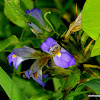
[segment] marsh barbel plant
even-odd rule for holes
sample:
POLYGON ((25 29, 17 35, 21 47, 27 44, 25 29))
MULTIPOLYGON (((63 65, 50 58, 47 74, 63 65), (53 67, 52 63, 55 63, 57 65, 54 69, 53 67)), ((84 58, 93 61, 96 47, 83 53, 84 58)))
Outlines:
MULTIPOLYGON (((71 0, 64 1, 62 0, 54 0, 54 4, 49 4, 49 0, 48 0, 48 8, 45 4, 44 1, 40 1, 39 4, 35 4, 39 1, 30 0, 28 1, 22 0, 20 3, 20 0, 11 0, 9 1, 5 0, 5 6, 9 5, 4 10, 6 15, 10 12, 10 14, 6 17, 13 23, 19 26, 17 28, 22 27, 18 30, 18 38, 14 35, 3 42, 1 42, 1 46, 0 51, 3 49, 8 49, 3 52, 10 52, 7 58, 8 63, 12 67, 7 67, 12 71, 12 76, 8 75, 13 79, 11 83, 9 77, 5 77, 7 74, 1 74, 0 79, 3 78, 4 82, 0 80, 2 88, 4 85, 10 89, 6 91, 5 87, 3 88, 11 100, 27 100, 22 98, 22 94, 28 94, 28 99, 33 100, 38 98, 42 100, 67 100, 71 99, 74 100, 87 99, 87 93, 94 94, 100 94, 99 88, 100 84, 100 76, 99 69, 97 73, 97 68, 100 68, 100 66, 91 64, 96 64, 94 58, 90 58, 95 54, 92 52, 96 51, 96 54, 100 54, 99 51, 98 46, 96 46, 100 44, 100 36, 97 37, 97 33, 96 31, 99 26, 92 27, 93 25, 99 23, 99 19, 95 24, 91 21, 92 16, 100 16, 95 14, 91 15, 89 20, 88 18, 85 22, 85 18, 89 13, 92 14, 93 12, 84 13, 86 12, 83 8, 82 10, 78 9, 78 17, 74 18, 75 13, 73 14, 75 8, 74 6, 73 10, 70 5, 71 0), (16 99, 16 95, 20 95, 20 91, 16 89, 15 83, 13 86, 12 82, 16 82, 16 83, 23 93, 16 99), (35 3, 34 5, 30 4, 30 8, 28 4, 30 1, 35 3), (69 4, 60 5, 66 1, 69 4), (12 91, 10 94, 9 92, 12 85, 12 91), (11 13, 8 7, 12 8, 11 13), (92 36, 94 31, 95 37, 92 36), (66 8, 70 6, 70 10, 66 8), (77 97, 81 95, 81 99, 77 97), (92 23, 91 25, 88 26, 89 23, 92 23), (41 95, 42 99, 38 97, 41 95), (17 75, 15 74, 22 74, 23 75, 17 75), (9 79, 6 83, 5 80, 9 79), (84 23, 88 23, 85 26, 84 23), (31 9, 35 6, 36 8, 31 9), (72 11, 69 15, 70 11, 72 11), (95 89, 95 85, 97 86, 95 89), (95 29, 96 27, 96 30, 92 30, 95 29), (19 4, 22 3, 22 5, 19 4), (19 33, 22 32, 22 34, 19 33), (69 23, 69 28, 68 26, 69 23), (10 82, 10 87, 9 85, 10 82)), ((15 31, 16 28, 12 27, 11 31, 14 29, 14 32, 17 33, 17 30, 15 31)), ((8 34, 7 36, 9 36, 10 31, 7 30, 8 34)), ((7 23, 7 29, 10 27, 7 23)), ((6 57, 2 57, 4 61, 6 57)), ((96 8, 98 12, 100 9, 96 8)), ((92 5, 90 4, 88 8, 92 5)), ((11 26, 13 26, 12 24, 10 22, 11 26)), ((2 15, 1 18, 2 21, 2 15)))
MULTIPOLYGON (((65 49, 59 44, 51 37, 47 37, 46 40, 46 42, 43 42, 40 46, 41 49, 45 52, 46 52, 45 55, 40 51, 33 48, 27 47, 29 46, 24 46, 21 48, 17 48, 13 49, 12 53, 8 56, 7 60, 8 60, 10 66, 12 66, 12 64, 17 71, 18 66, 24 61, 30 59, 36 59, 31 66, 23 75, 23 77, 27 77, 29 80, 31 76, 36 82, 37 82, 44 87, 46 84, 42 81, 42 77, 45 75, 42 75, 42 70, 45 65, 47 65, 47 64, 50 59, 54 61, 55 66, 62 68, 67 68, 74 65, 75 67, 76 60, 75 62, 76 55, 75 57, 69 52, 65 49)), ((40 24, 42 27, 46 27, 45 23, 44 22, 42 17, 41 10, 40 10, 36 8, 35 8, 31 10, 28 9, 25 13, 26 15, 30 15, 36 19, 40 24)), ((32 26, 32 27, 36 33, 41 33, 42 31, 43 30, 38 27, 38 26, 31 22, 30 23, 29 21, 28 26, 32 26)), ((79 16, 76 20, 74 24, 72 25, 74 26, 71 25, 72 28, 71 29, 80 25, 81 25, 81 17, 80 17, 82 13, 82 11, 79 16)), ((66 33, 69 34, 71 32, 67 33, 69 32, 66 33)), ((66 36, 68 37, 70 35, 66 36)), ((70 29, 69 31, 71 31, 70 29)), ((78 31, 77 29, 76 31, 78 31)))
MULTIPOLYGON (((56 66, 63 68, 65 68, 69 67, 73 65, 75 65, 75 60, 73 56, 66 50, 57 43, 53 38, 49 37, 45 40, 47 41, 45 43, 44 41, 40 47, 44 52, 46 52, 51 55, 49 58, 48 56, 44 57, 46 56, 41 57, 41 52, 32 48, 25 46, 21 48, 17 48, 13 50, 11 54, 7 58, 10 65, 14 64, 13 65, 16 69, 16 71, 18 67, 21 63, 22 62, 29 59, 37 59, 32 65, 29 70, 26 71, 25 74, 28 79, 30 79, 30 76, 37 82, 41 85, 44 86, 46 85, 42 82, 42 69, 50 58, 51 57, 51 58, 53 57, 54 62, 56 66), (44 59, 45 57, 47 59, 44 59)), ((41 10, 35 8, 35 9, 30 10, 28 9, 25 13, 25 14, 30 15, 35 18, 39 22, 41 26, 45 27, 45 24, 42 18, 41 11, 41 10)), ((40 28, 34 24, 30 22, 30 23, 27 24, 30 26, 32 26, 36 33, 42 32, 40 28)))
POLYGON ((49 37, 49 39, 48 37, 45 43, 44 41, 40 47, 42 50, 50 54, 51 55, 46 55, 42 57, 41 56, 41 52, 29 47, 25 46, 21 48, 17 48, 13 50, 11 54, 9 55, 7 59, 8 59, 9 64, 12 65, 13 63, 13 65, 16 69, 16 71, 18 67, 21 63, 22 62, 29 59, 37 59, 30 68, 30 69, 25 72, 26 78, 27 76, 29 80, 30 78, 29 79, 30 75, 34 80, 40 84, 40 85, 45 86, 45 85, 42 81, 42 69, 46 64, 49 59, 53 57, 51 56, 53 56, 54 63, 59 67, 64 68, 71 67, 69 66, 75 65, 75 60, 73 56, 67 51, 64 48, 60 47, 60 46, 53 38, 49 37))

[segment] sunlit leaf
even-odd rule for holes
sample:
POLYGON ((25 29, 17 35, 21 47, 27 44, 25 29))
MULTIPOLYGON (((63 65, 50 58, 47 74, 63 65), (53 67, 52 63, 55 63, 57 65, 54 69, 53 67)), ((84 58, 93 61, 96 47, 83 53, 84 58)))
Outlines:
POLYGON ((21 0, 21 3, 20 0, 5 0, 4 13, 10 21, 11 21, 15 24, 21 27, 25 27, 27 24, 26 25, 27 18, 23 15, 25 15, 25 11, 28 9, 32 9, 33 7, 33 1, 31 0, 21 0))
POLYGON ((8 17, 8 19, 14 23, 15 24, 16 24, 21 27, 25 27, 26 23, 25 24, 26 18, 23 16, 22 11, 19 6, 19 0, 5 0, 4 14, 8 17))
POLYGON ((100 4, 99 6, 100 2, 99 0, 86 0, 86 2, 83 8, 82 15, 82 29, 92 38, 96 40, 98 37, 100 33, 100 4))
POLYGON ((100 35, 96 42, 93 48, 91 53, 91 57, 100 55, 100 35))

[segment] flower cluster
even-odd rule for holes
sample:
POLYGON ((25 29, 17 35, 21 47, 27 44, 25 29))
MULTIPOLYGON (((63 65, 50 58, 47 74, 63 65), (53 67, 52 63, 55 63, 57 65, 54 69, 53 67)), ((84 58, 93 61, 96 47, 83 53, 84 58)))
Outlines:
MULTIPOLYGON (((29 69, 25 72, 24 77, 27 77, 29 80, 31 76, 36 82, 37 82, 44 87, 45 85, 45 83, 41 80, 44 78, 48 77, 48 75, 42 75, 42 68, 47 64, 49 59, 53 58, 55 65, 62 68, 66 68, 70 66, 75 65, 75 60, 73 56, 67 51, 56 42, 53 38, 49 37, 45 40, 47 41, 45 43, 44 41, 40 47, 44 52, 49 53, 47 54, 43 56, 42 56, 41 52, 32 48, 25 46, 21 47, 23 48, 18 48, 14 49, 10 55, 9 55, 7 59, 8 61, 10 66, 12 66, 12 64, 17 71, 18 66, 22 63, 20 62, 22 62, 29 59, 36 59, 36 61, 31 65, 30 69, 29 69)), ((45 27, 45 24, 42 18, 41 12, 40 10, 35 8, 36 9, 28 10, 27 10, 25 14, 33 16, 40 24, 41 26, 45 27)), ((28 25, 33 27, 33 28, 37 33, 41 33, 42 32, 40 28, 34 24, 30 22, 29 24, 28 22, 28 25)))
POLYGON ((10 65, 14 64, 13 65, 16 69, 16 71, 19 65, 20 65, 22 61, 30 59, 37 59, 32 65, 29 70, 28 69, 25 73, 25 75, 29 80, 31 76, 35 81, 39 83, 40 85, 45 86, 45 84, 42 80, 42 68, 46 65, 48 61, 51 57, 52 56, 49 55, 54 55, 53 56, 53 59, 55 64, 59 67, 64 68, 66 68, 70 66, 75 65, 75 60, 73 56, 67 51, 64 48, 60 47, 60 46, 53 38, 49 37, 49 39, 48 37, 45 43, 44 41, 40 47, 42 50, 50 54, 42 57, 40 59, 41 52, 29 47, 25 46, 21 48, 17 48, 13 50, 11 54, 9 55, 7 59, 8 59, 9 65, 10 65))

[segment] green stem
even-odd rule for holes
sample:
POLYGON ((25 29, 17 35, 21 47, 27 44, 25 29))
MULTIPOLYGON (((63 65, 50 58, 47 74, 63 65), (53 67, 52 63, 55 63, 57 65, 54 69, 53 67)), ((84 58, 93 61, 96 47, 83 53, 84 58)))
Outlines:
POLYGON ((86 55, 90 47, 94 40, 92 39, 85 49, 84 52, 85 56, 86 55))
POLYGON ((46 18, 47 14, 51 14, 50 10, 48 13, 47 11, 44 15, 44 17, 47 22, 51 27, 53 30, 54 31, 55 31, 52 25, 48 19, 46 18))
POLYGON ((61 38, 64 37, 67 31, 66 29, 65 31, 61 36, 61 38))
POLYGON ((100 70, 100 66, 88 64, 83 64, 84 67, 96 68, 99 68, 100 70))
POLYGON ((26 27, 25 26, 20 37, 20 43, 22 41, 23 35, 26 27))

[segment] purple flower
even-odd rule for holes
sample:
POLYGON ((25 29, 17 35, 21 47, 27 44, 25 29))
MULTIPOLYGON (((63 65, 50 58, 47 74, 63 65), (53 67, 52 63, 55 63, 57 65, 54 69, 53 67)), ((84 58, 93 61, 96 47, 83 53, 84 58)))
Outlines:
POLYGON ((28 69, 25 73, 25 75, 29 80, 30 78, 30 76, 38 83, 44 87, 45 87, 46 84, 39 78, 39 74, 37 72, 33 73, 29 70, 28 69))
POLYGON ((10 67, 13 63, 14 68, 17 70, 18 67, 21 63, 22 62, 29 59, 36 59, 40 57, 41 53, 40 51, 35 50, 32 48, 25 46, 21 47, 23 48, 18 48, 14 49, 10 55, 9 55, 7 59, 9 63, 10 67))
POLYGON ((30 15, 36 19, 37 19, 37 20, 40 24, 41 26, 45 27, 45 24, 42 18, 41 10, 40 10, 36 8, 30 10, 28 10, 30 9, 26 10, 25 14, 30 15))
POLYGON ((42 33, 42 31, 38 26, 31 22, 30 23, 29 21, 28 26, 32 26, 32 27, 36 34, 37 33, 42 33))
POLYGON ((52 55, 54 55, 53 58, 54 61, 57 66, 64 68, 66 68, 70 66, 75 65, 75 60, 73 56, 67 51, 63 48, 61 47, 60 46, 53 38, 50 37, 46 39, 46 41, 45 43, 44 41, 40 47, 42 50, 52 55))
POLYGON ((42 80, 42 78, 46 78, 49 76, 47 75, 42 76, 42 69, 47 63, 49 59, 49 57, 45 56, 37 60, 31 65, 30 69, 25 72, 25 75, 29 80, 31 76, 36 82, 37 82, 44 87, 46 85, 42 80))
POLYGON ((13 62, 13 65, 17 71, 17 67, 21 64, 22 61, 27 60, 23 58, 16 55, 12 52, 8 57, 7 59, 9 63, 9 64, 11 67, 13 62))

